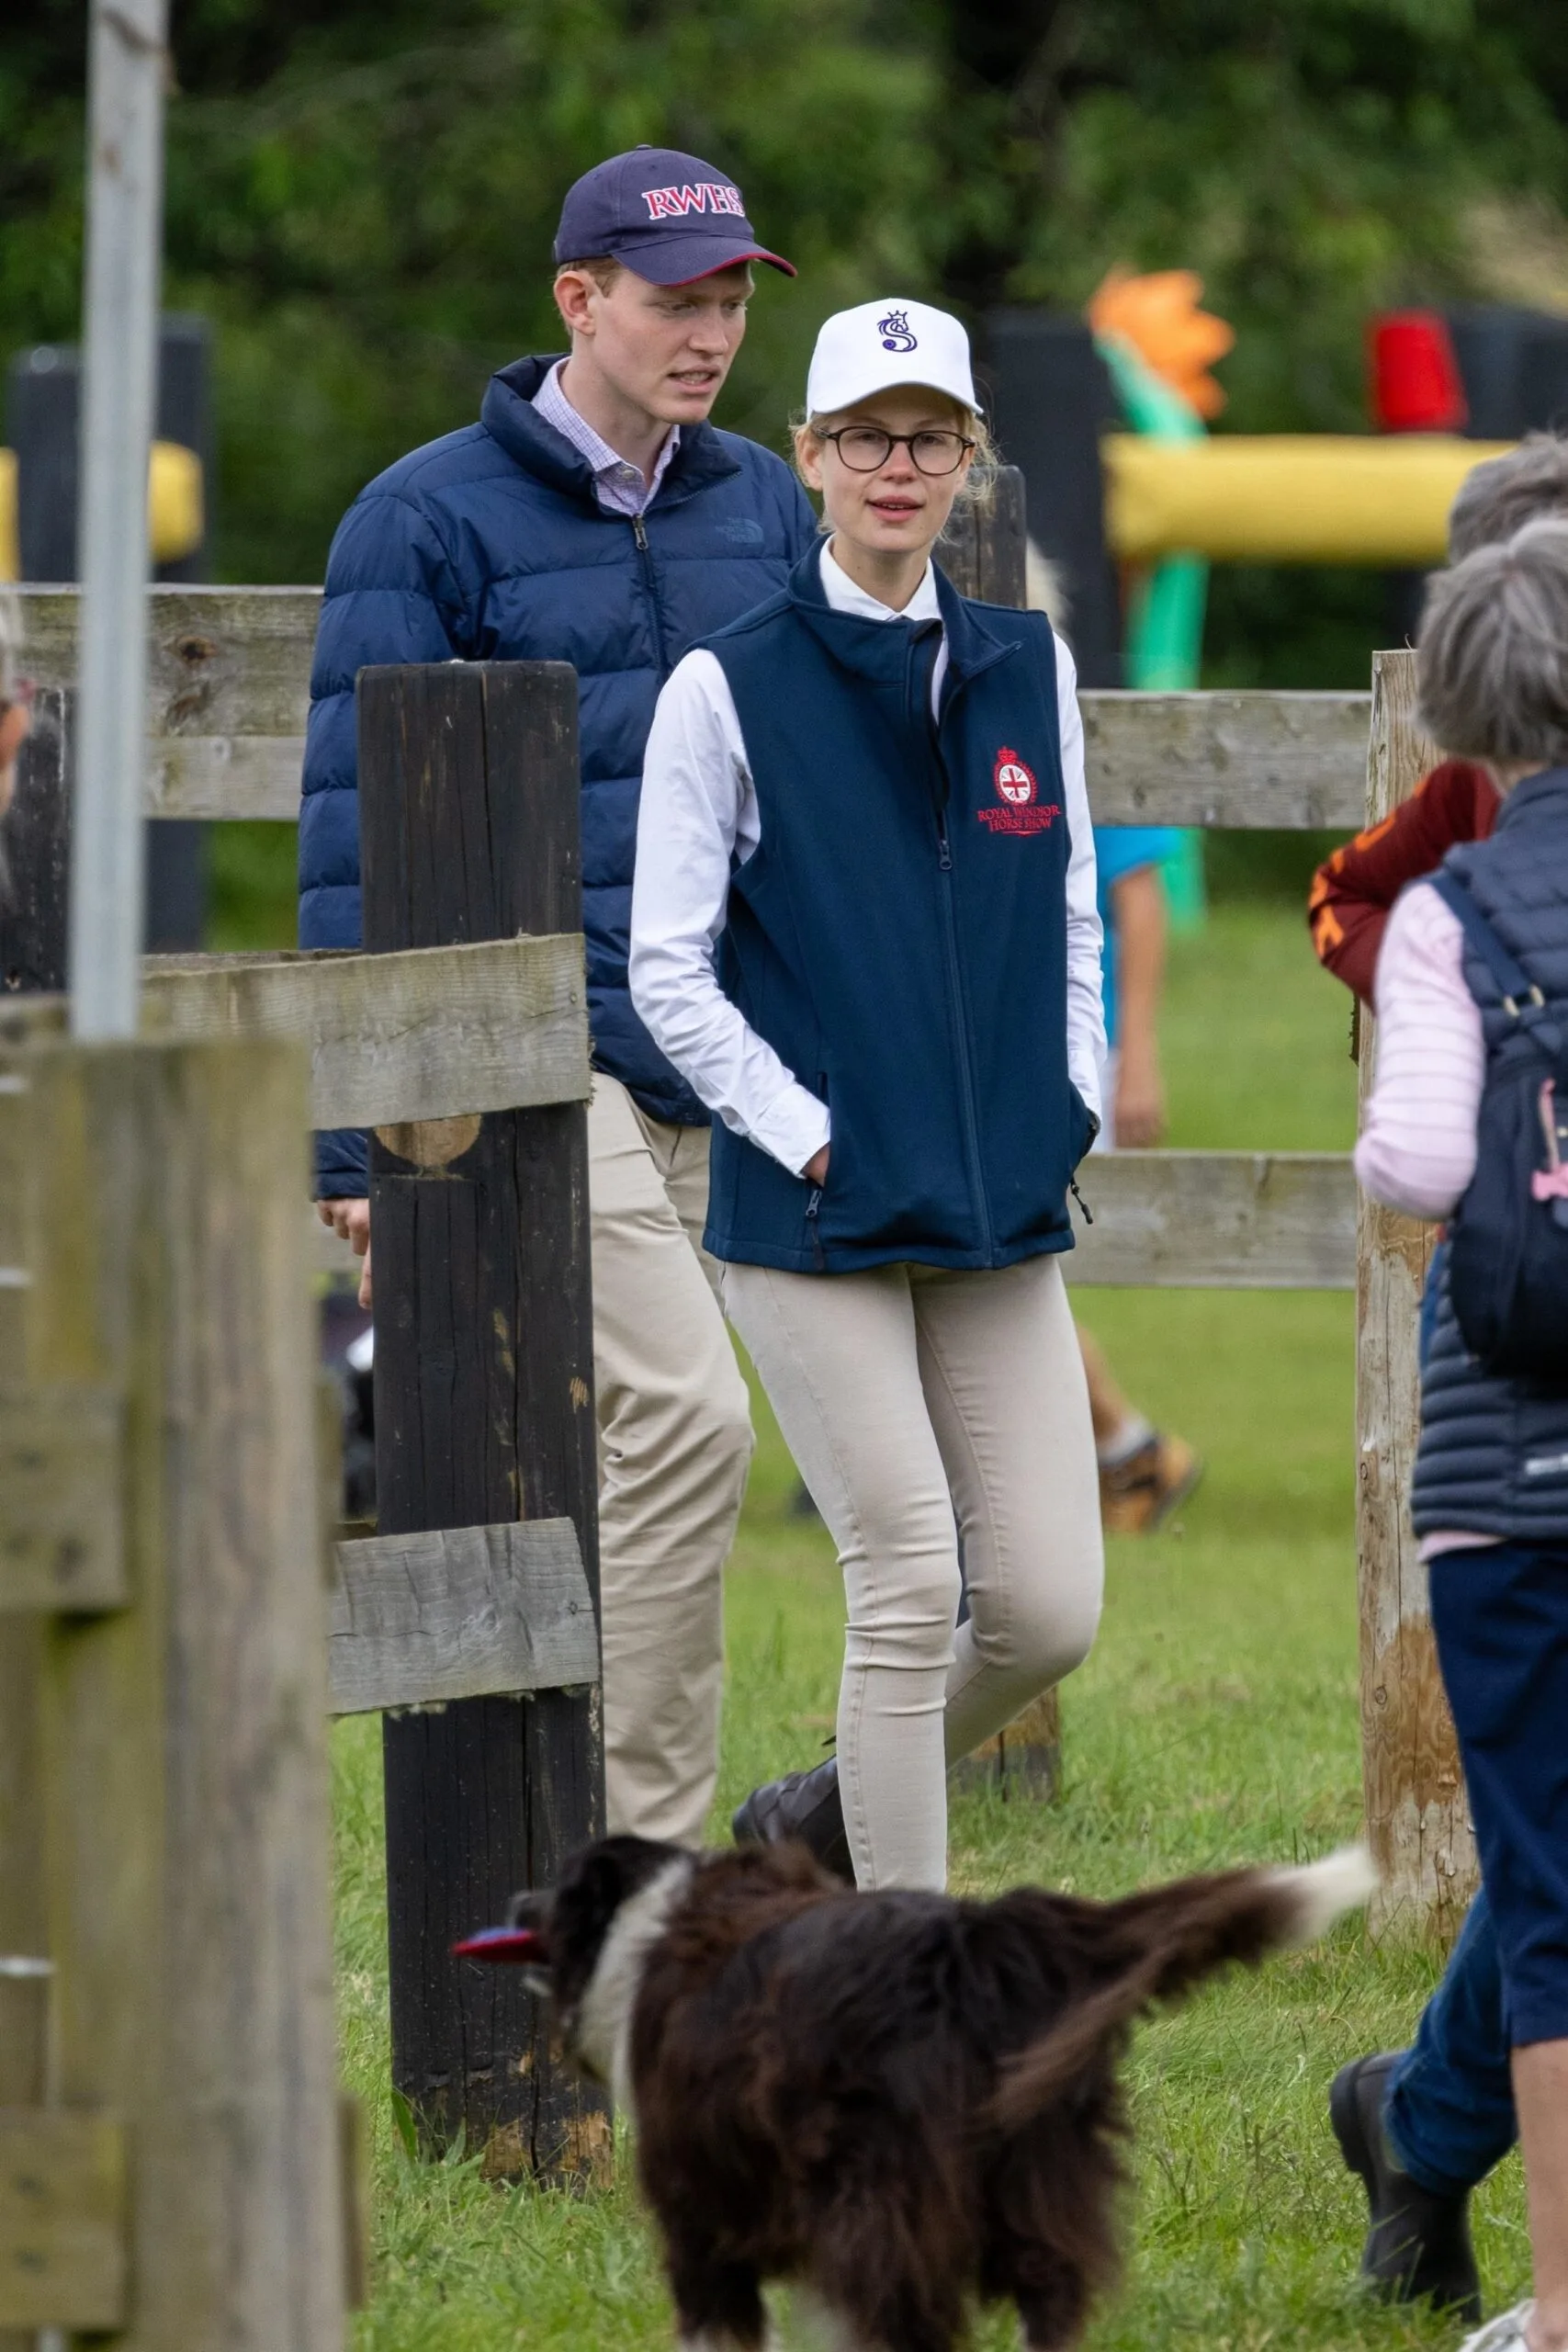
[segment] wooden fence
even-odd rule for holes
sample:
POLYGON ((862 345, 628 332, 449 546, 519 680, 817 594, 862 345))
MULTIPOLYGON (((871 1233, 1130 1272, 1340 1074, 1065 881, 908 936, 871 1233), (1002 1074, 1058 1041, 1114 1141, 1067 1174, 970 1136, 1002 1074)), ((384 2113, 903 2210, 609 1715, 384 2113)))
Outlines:
MULTIPOLYGON (((44 2184, 32 2222, 1 2199, 0 2327, 118 2325, 131 2277, 185 2279, 151 2215, 211 2210, 223 2164, 186 2110, 211 2075, 220 2040, 266 2117, 262 2197, 289 2199, 322 2156, 299 2152, 265 2085, 324 2032, 322 1789, 312 1718, 334 1708, 447 1708, 401 1722, 457 1727, 446 1756, 416 1733, 419 1774, 472 1770, 463 1710, 533 1705, 535 1738, 563 1770, 516 1783, 511 1835, 542 1863, 597 1816, 589 1384, 573 1370, 561 1408, 529 1388, 503 1330, 502 1405, 521 1448, 491 1503, 476 1460, 469 1510, 431 1487, 403 1497, 371 1545, 340 1547, 330 1632, 298 1577, 317 1536, 299 1512, 300 1477, 260 1468, 268 1453, 303 1465, 302 1232, 289 1222, 302 1125, 367 1124, 378 1130, 378 1231, 410 1208, 409 1263, 449 1317, 482 1306, 488 1273, 431 1284, 419 1234, 460 1207, 439 1122, 492 1126, 518 1168, 530 1135, 561 1134, 562 1224, 509 1227, 506 1282, 530 1265, 533 1299, 573 1301, 551 1360, 570 1371, 585 1349, 585 1197, 572 1130, 588 1088, 586 1015, 575 904, 547 857, 536 905, 462 906, 366 956, 264 956, 156 959, 148 967, 145 1046, 85 1052, 64 1046, 59 998, 0 998, 0 2163, 44 2184), (276 1847, 306 1894, 261 1871, 250 1894, 217 1855, 219 1812, 260 1821, 267 1787, 224 1747, 234 1722, 197 1706, 176 1770, 152 1766, 141 1692, 206 1658, 212 1695, 231 1693, 260 1577, 296 1595, 289 1637, 256 1668, 261 1741, 272 1690, 298 1765, 292 1830, 276 1847), (231 1956, 265 1898, 304 1925, 278 1982, 298 1984, 293 2029, 265 2001, 238 2021, 220 1971, 208 1969, 175 2051, 135 2025, 159 2012, 152 1972, 208 1933, 215 1905, 231 1956), (195 1299, 238 1285, 242 1305, 217 1378, 195 1299), (202 1505, 173 1532, 151 1506, 196 1448, 202 1505), (260 1509, 260 1549, 224 1580, 233 1527, 260 1509), (73 1989, 43 2034, 45 1951, 73 1989), (261 1291, 276 1290, 302 1329, 271 1337, 261 1291), (267 1369, 249 1401, 233 1349, 248 1346, 267 1369), (120 1983, 108 1962, 129 1934, 145 1944, 120 1983), (272 1283, 248 1286, 244 1265, 262 1240, 272 1283), (103 1743, 120 1725, 128 1765, 103 1743)), ((1369 1827, 1385 1875, 1384 1919, 1450 1925, 1474 1878, 1463 1800, 1404 1506, 1416 1424, 1414 1329, 1425 1232, 1361 1206, 1341 1155, 1156 1152, 1108 1156, 1092 1168, 1096 1223, 1074 1254, 1073 1279, 1091 1283, 1356 1288, 1363 1719, 1369 1827)), ((1350 829, 1410 789, 1428 754, 1414 729, 1409 656, 1379 656, 1371 695, 1084 695, 1090 797, 1099 821, 1350 829)), ((293 820, 317 596, 310 591, 155 590, 147 805, 154 815, 293 820)), ((499 2171, 540 2160, 592 2172, 604 2151, 597 2110, 533 2086, 530 2122, 508 2111, 496 2082, 548 2064, 525 2025, 503 2018, 476 2065, 471 2013, 446 1990, 440 2031, 419 2032, 417 2098, 446 2130, 488 2118, 499 2171), (447 2061, 466 2069, 458 2091, 440 2091, 447 2061)), ((41 906, 62 872, 74 594, 25 591, 30 662, 46 687, 10 838, 31 842, 41 906)), ((420 777, 441 770, 434 723, 422 735, 409 700, 483 691, 472 669, 390 673, 384 723, 420 777)), ((322 2195, 313 2237, 270 2239, 266 2259, 316 2281, 342 2266, 337 2200, 322 2195)), ((251 2270, 205 2284, 204 2323, 157 2338, 175 2347, 238 2329, 251 2270)), ((49 981, 47 922, 5 930, 0 988, 49 981)), ((406 1411, 429 1417, 410 1344, 406 1411)), ((410 1837, 441 1816, 410 1795, 410 1837)))
MULTIPOLYGON (((1265 1288, 1359 1288, 1358 1445, 1369 1829, 1386 1878, 1385 1916, 1450 1923, 1475 1882, 1455 1754, 1426 1628, 1424 1588, 1402 1516, 1416 1423, 1412 1282, 1424 1243, 1360 1208, 1348 1158, 1337 1154, 1153 1152, 1108 1156, 1092 1169, 1096 1225, 1078 1238, 1074 1283, 1265 1288), (1403 1293, 1391 1270, 1410 1267, 1403 1293)), ((382 960, 386 978, 349 983, 350 960, 301 956, 200 959, 156 968, 149 991, 148 1024, 241 1032, 257 1018, 312 1041, 314 1118, 350 1118, 386 1109, 389 1091, 419 1102, 423 1118, 544 1098, 525 1086, 555 1086, 576 968, 568 944, 533 940, 424 950, 382 960), (492 991, 504 971, 505 1018, 492 991)), ((1194 823, 1212 829, 1355 829, 1413 786, 1425 754, 1413 728, 1412 656, 1384 654, 1371 693, 1083 693, 1089 797, 1098 823, 1194 823)), ((296 820, 311 648, 320 596, 316 590, 154 589, 146 808, 165 816, 296 820)), ((77 599, 71 590, 23 590, 29 664, 46 687, 65 688, 73 673, 77 599)), ((979 548, 968 555, 969 578, 994 594, 979 548)))
MULTIPOLYGON (((336 1544, 328 1594, 324 1532, 336 1509, 332 1416, 313 1413, 315 1347, 297 1193, 305 1178, 306 1064, 297 1044, 252 1039, 80 1048, 56 1037, 47 1010, 0 1008, 0 2346, 38 2328, 112 2334, 147 2352, 333 2352, 364 2267, 354 2111, 335 2100, 327 1857, 326 1714, 410 1710, 412 1723, 453 1721, 474 1705, 497 1709, 522 1761, 518 1710, 566 1702, 586 1727, 598 1676, 598 1629, 579 1523, 567 1514, 336 1544)), ((447 2136, 479 2114, 494 2170, 602 2171, 607 2138, 601 2104, 545 2064, 534 2081, 462 2083, 450 2115, 419 2085, 447 2136)), ((556 1787, 558 1842, 492 1839, 495 1873, 550 1864, 594 1825, 592 1738, 583 1732, 576 1784, 556 1787)), ((475 1969, 465 2007, 446 1950, 433 2013, 484 2042, 491 1981, 475 1969)), ((477 1923, 468 1906, 442 1933, 477 1923)))
POLYGON ((324 1725, 328 1711, 381 1713, 386 1744, 395 2076, 436 2143, 464 2136, 493 2175, 602 2176, 610 2146, 604 2099, 561 2065, 517 1976, 454 1963, 447 1946, 603 1826, 584 1108, 590 1078, 580 922, 575 681, 557 664, 367 673, 361 760, 380 820, 367 874, 367 928, 412 933, 376 957, 187 959, 151 968, 142 1043, 81 1048, 64 1037, 64 1001, 17 984, 60 972, 68 709, 47 694, 19 784, 25 923, 0 922, 9 996, 0 995, 0 2346, 38 2328, 113 2333, 150 2352, 333 2352, 358 2235, 352 2146, 333 2090, 324 1725), (320 1474, 303 1207, 307 1125, 344 1119, 373 1124, 378 1252, 399 1312, 386 1319, 381 1532, 336 1546, 329 1624, 322 1541, 337 1480, 320 1474), (528 858, 507 855, 507 824, 527 828, 528 858))

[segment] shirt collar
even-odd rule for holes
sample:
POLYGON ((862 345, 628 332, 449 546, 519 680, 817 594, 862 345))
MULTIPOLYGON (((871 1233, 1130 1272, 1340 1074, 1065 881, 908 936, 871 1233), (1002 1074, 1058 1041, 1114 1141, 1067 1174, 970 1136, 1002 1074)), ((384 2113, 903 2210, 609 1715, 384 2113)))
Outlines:
POLYGON ((829 542, 822 544, 819 574, 824 599, 831 609, 873 620, 886 621, 904 619, 919 623, 942 619, 934 566, 929 559, 921 579, 908 605, 897 612, 856 584, 835 560, 829 542))
POLYGON ((640 507, 651 503, 680 445, 681 426, 672 424, 656 459, 651 481, 645 481, 639 469, 615 451, 577 411, 563 390, 560 380, 564 359, 548 368, 531 403, 544 419, 567 439, 587 461, 596 479, 624 496, 638 498, 640 507))

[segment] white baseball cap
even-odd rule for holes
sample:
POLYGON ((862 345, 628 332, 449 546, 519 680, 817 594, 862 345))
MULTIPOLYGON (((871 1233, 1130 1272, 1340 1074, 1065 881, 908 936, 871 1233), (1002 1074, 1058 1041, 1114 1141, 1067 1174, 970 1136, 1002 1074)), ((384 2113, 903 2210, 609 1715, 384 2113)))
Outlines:
POLYGON ((967 334, 958 320, 942 311, 917 301, 881 300, 832 314, 820 328, 808 372, 807 403, 808 415, 818 416, 840 411, 891 387, 909 385, 935 388, 978 414, 967 334))

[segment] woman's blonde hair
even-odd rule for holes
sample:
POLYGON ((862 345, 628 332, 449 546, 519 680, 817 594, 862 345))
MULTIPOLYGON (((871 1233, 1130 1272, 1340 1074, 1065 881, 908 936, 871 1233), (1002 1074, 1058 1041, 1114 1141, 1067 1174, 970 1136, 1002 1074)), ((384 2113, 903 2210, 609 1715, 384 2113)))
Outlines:
MULTIPOLYGON (((952 408, 957 428, 974 446, 971 464, 954 501, 953 513, 964 508, 989 509, 1000 458, 984 417, 947 393, 940 394, 952 408)), ((809 413, 803 409, 793 413, 789 421, 795 472, 805 485, 798 447, 799 436, 807 431, 822 439, 834 416, 849 412, 809 413)))

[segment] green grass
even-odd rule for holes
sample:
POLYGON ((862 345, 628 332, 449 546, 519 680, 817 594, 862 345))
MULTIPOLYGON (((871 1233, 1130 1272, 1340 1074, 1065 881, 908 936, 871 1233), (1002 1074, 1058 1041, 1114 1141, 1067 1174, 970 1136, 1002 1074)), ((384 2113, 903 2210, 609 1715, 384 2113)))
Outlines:
MULTIPOLYGON (((1103 1896, 1192 1867, 1314 1854, 1355 1832, 1359 1815, 1353 1535, 1352 1303, 1348 1295, 1085 1293, 1086 1314, 1134 1396, 1200 1444, 1209 1474, 1179 1525, 1150 1541, 1111 1544, 1105 1623, 1093 1657, 1063 1692, 1067 1786, 1051 1807, 956 1796, 951 1818, 954 1886, 985 1893, 1025 1878, 1103 1896)), ((1127 2283, 1092 2329, 1097 2352, 1188 2339, 1212 2352, 1453 2345, 1455 2324, 1368 2305, 1353 2284, 1363 2209, 1325 2128, 1325 2086, 1345 2056, 1404 2041, 1439 1964, 1429 1951, 1371 1946, 1355 1923, 1317 1949, 1224 1984, 1139 2032, 1129 2065, 1135 2122, 1127 2283)), ((358 2352, 547 2352, 668 2343, 669 2319, 653 2248, 627 2183, 588 2199, 482 2185, 472 2162, 421 2166, 402 2150, 388 2095, 378 1732, 370 1723, 336 1732, 340 1996, 345 2072, 374 2119, 375 2298, 357 2324, 358 2352)), ((1295 912, 1230 904, 1175 952, 1166 1037, 1174 1143, 1333 1149, 1348 1142, 1354 1108, 1344 995, 1314 969, 1295 912)), ((729 1690, 718 1821, 757 1778, 816 1758, 833 1710, 843 1619, 829 1540, 788 1514, 793 1469, 760 1398, 759 1451, 728 1589, 729 1690)), ((1523 2290, 1529 2269, 1517 2161, 1507 2162, 1478 2198, 1478 2249, 1494 2306, 1523 2290)), ((988 2352, 1014 2342, 1004 2317, 992 2315, 976 2339, 988 2352)))

